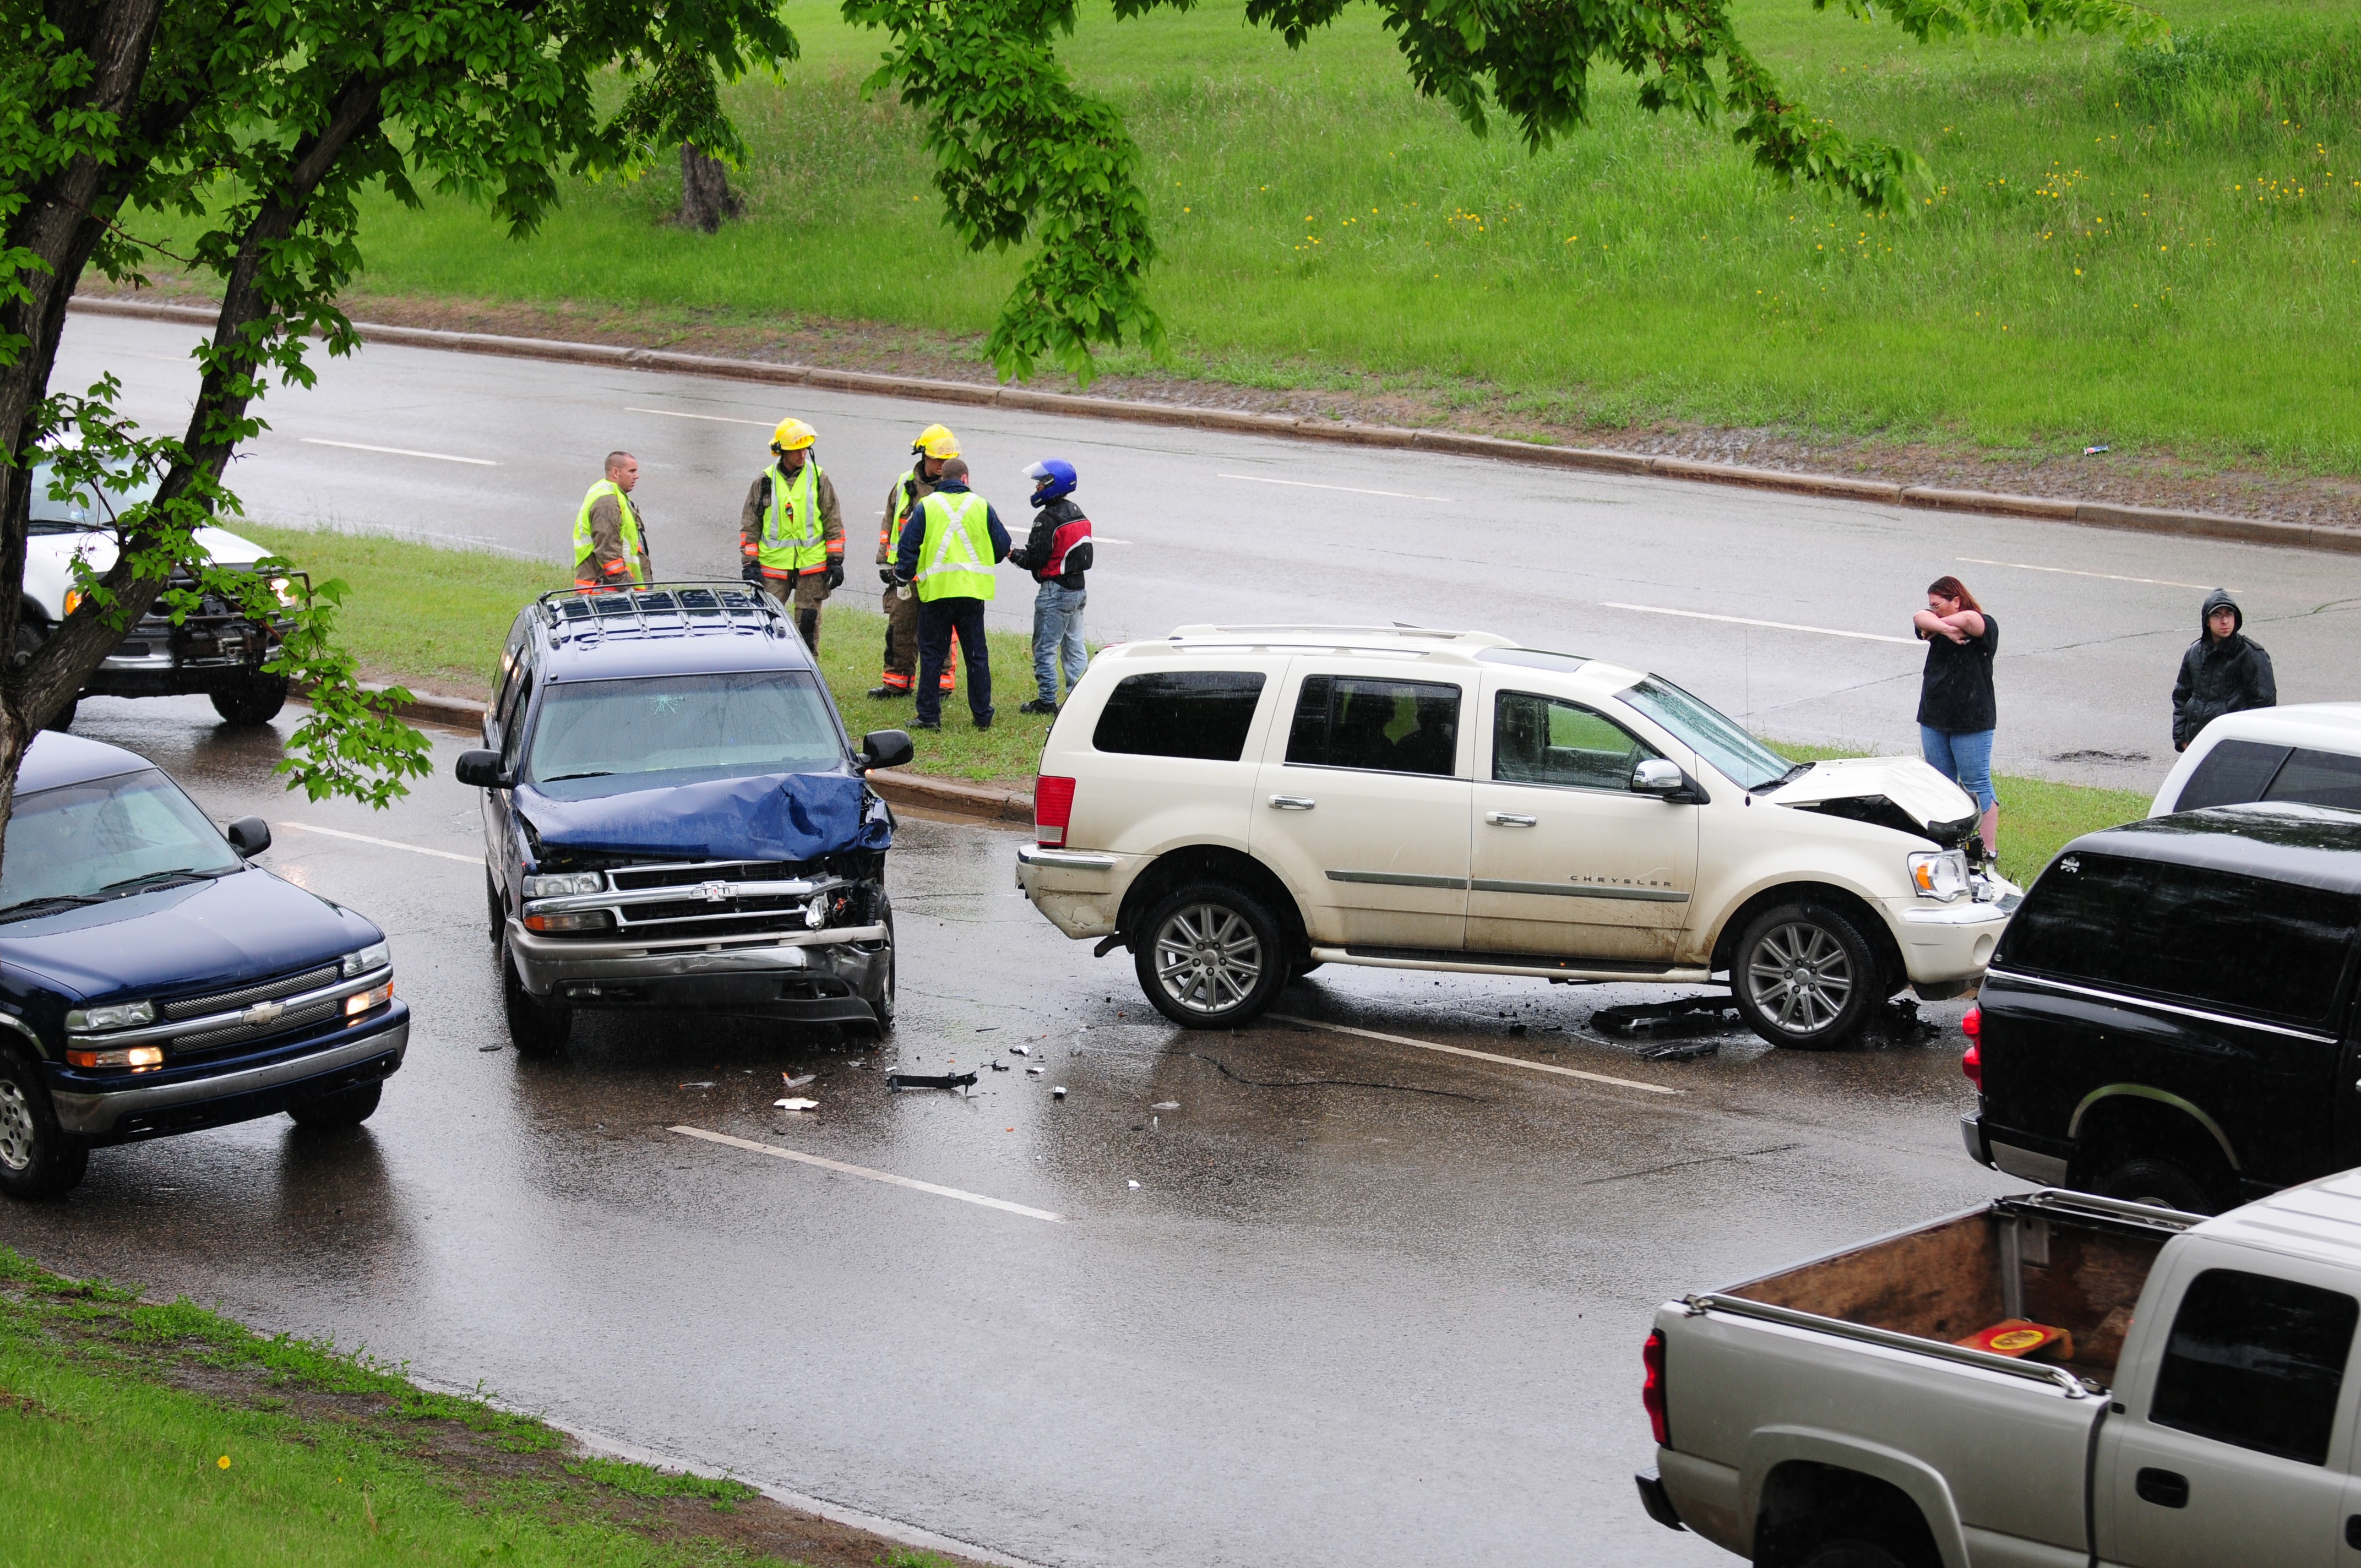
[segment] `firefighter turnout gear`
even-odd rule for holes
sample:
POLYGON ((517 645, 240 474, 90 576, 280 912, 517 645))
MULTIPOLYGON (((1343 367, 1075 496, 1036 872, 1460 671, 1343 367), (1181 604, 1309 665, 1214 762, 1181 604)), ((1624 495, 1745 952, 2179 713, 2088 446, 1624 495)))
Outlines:
POLYGON ((644 585, 653 579, 641 516, 630 498, 612 479, 603 478, 589 488, 578 510, 573 530, 576 588, 622 587, 644 585))
POLYGON ((807 449, 816 443, 816 431, 806 422, 791 417, 781 422, 774 431, 772 444, 773 451, 779 452, 807 449))
MULTIPOLYGON (((913 466, 890 488, 881 520, 875 560, 884 587, 880 607, 886 619, 880 685, 868 694, 873 698, 909 696, 917 671, 918 600, 912 588, 894 582, 894 566, 905 525, 924 498, 932 492, 942 462, 957 453, 957 438, 946 426, 934 424, 918 433, 912 444, 913 466), (930 445, 944 449, 939 456, 929 454, 930 445)), ((947 663, 940 677, 941 691, 955 690, 955 666, 947 663)))
POLYGON ((775 445, 779 457, 752 482, 741 511, 741 552, 767 592, 781 602, 794 605, 797 627, 807 644, 817 652, 821 605, 842 578, 844 539, 840 508, 833 485, 810 449, 814 436, 801 421, 783 422, 774 441, 796 444, 775 445))

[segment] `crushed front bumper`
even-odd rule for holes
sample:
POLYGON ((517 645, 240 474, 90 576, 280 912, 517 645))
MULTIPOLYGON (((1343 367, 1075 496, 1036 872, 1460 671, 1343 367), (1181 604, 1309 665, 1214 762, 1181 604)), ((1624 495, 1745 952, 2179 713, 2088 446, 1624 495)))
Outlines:
POLYGON ((879 1023, 877 1003, 892 982, 892 929, 888 924, 774 933, 725 939, 619 940, 536 935, 512 917, 508 927, 510 948, 525 991, 535 997, 588 1008, 648 1008, 818 1022, 879 1023))
POLYGON ((1960 899, 1947 905, 1908 896, 1887 900, 1908 977, 1923 998, 1938 1000, 1962 995, 1979 981, 2023 894, 2011 885, 2001 883, 1999 896, 1987 900, 1960 899))

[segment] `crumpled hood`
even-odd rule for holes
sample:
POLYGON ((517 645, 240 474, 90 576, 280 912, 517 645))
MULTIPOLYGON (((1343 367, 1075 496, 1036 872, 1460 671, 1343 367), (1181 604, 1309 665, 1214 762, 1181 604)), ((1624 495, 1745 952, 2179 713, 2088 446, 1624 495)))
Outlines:
POLYGON ((851 850, 885 850, 891 847, 891 816, 861 778, 850 774, 773 773, 561 801, 524 784, 516 789, 515 803, 544 849, 565 848, 610 854, 719 861, 801 861, 851 850))
POLYGON ((1946 847, 1956 844, 1976 825, 1980 815, 1973 798, 1919 758, 1872 757, 1820 762, 1787 784, 1768 793, 1764 799, 1795 808, 1815 809, 1915 832, 1946 847))

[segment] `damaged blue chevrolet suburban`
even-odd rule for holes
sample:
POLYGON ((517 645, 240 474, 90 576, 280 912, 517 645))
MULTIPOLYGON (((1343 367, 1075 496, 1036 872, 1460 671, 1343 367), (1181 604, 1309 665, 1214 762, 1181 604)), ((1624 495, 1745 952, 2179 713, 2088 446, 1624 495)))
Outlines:
POLYGON ((800 636, 773 599, 743 583, 673 583, 627 590, 568 590, 545 595, 520 611, 506 643, 479 749, 461 755, 456 776, 484 793, 489 938, 498 946, 508 1032, 521 1054, 547 1054, 564 1046, 580 1009, 642 1009, 891 1027, 895 1005, 894 920, 884 876, 894 819, 863 774, 910 760, 911 740, 899 729, 869 733, 857 751, 800 636))

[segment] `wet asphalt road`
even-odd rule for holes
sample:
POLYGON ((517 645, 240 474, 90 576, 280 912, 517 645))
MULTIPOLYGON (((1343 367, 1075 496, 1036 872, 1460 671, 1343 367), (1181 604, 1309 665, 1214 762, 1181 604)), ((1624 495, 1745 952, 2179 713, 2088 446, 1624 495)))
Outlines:
POLYGON ((0 1239, 58 1267, 188 1294, 266 1328, 321 1336, 680 1461, 734 1472, 1039 1563, 1201 1568, 1232 1564, 1686 1564, 1735 1561, 1644 1519, 1629 1476, 1651 1459, 1637 1354, 1654 1305, 2005 1190, 1960 1150, 1957 1006, 1939 1040, 1831 1056, 1771 1052, 1741 1033, 1698 1061, 1650 1061, 1589 1030, 1591 1009, 1670 992, 1325 968, 1286 995, 1284 1014, 1673 1089, 1674 1095, 1460 1058, 1296 1022, 1211 1035, 1169 1028, 1146 1007, 1123 955, 1097 961, 1039 918, 1013 889, 1013 831, 906 817, 891 868, 901 937, 902 1022, 884 1049, 834 1032, 614 1014, 588 1018, 563 1060, 527 1062, 507 1050, 483 924, 476 797, 447 776, 461 739, 437 737, 438 774, 390 813, 284 796, 269 776, 276 738, 218 728, 203 700, 89 700, 77 732, 136 748, 174 773, 217 819, 258 812, 275 824, 270 868, 381 923, 415 1019, 409 1055, 376 1117, 357 1134, 300 1135, 284 1117, 94 1155, 88 1182, 60 1206, 0 1208, 0 1239), (1062 1216, 1055 1222, 690 1138, 677 1125, 795 1150, 1062 1216), (884 1069, 951 1070, 994 1060, 975 1098, 885 1091, 884 1069), (784 1073, 809 1073, 818 1114, 774 1112, 784 1073))
MULTIPOLYGON (((1480 629, 1662 672, 1769 736, 1911 753, 1922 651, 1909 630, 1926 583, 1946 572, 1962 576, 2002 625, 1996 764, 2001 770, 2151 792, 2170 765, 2169 691, 2206 587, 2229 585, 2275 662, 2283 703, 2354 698, 2351 647, 2361 616, 2361 557, 2068 526, 1290 441, 380 345, 341 361, 317 355, 317 388, 277 390, 261 406, 273 429, 243 450, 229 477, 254 516, 277 522, 432 536, 555 559, 566 554, 574 512, 609 447, 633 449, 660 574, 736 576, 738 511, 776 420, 791 411, 812 422, 846 511, 852 601, 875 607, 874 525, 917 430, 940 417, 959 432, 983 492, 1019 531, 1028 520, 1021 469, 1043 455, 1071 457, 1102 542, 1086 614, 1094 641, 1162 636, 1179 623, 1367 620, 1480 629)), ((189 326, 75 315, 62 342, 59 385, 117 374, 134 416, 178 433, 195 386, 189 326)), ((1012 567, 1002 572, 994 624, 1029 630, 1030 585, 1012 567)))

